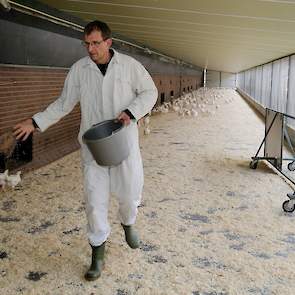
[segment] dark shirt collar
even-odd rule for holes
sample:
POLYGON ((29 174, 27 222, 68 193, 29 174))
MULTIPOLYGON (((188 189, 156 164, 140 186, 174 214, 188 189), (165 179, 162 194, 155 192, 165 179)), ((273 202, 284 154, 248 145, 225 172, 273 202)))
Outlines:
POLYGON ((111 49, 109 50, 110 54, 110 59, 107 63, 103 64, 97 64, 97 66, 101 72, 103 76, 105 75, 109 64, 112 59, 112 58, 114 55, 114 51, 111 49))

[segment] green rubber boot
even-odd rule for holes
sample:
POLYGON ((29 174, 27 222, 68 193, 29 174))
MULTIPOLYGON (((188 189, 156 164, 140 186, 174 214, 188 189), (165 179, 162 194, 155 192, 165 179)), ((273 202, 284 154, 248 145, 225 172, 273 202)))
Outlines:
POLYGON ((88 271, 86 272, 85 277, 86 280, 91 281, 98 279, 100 276, 102 271, 104 260, 105 242, 102 245, 98 246, 92 246, 91 244, 92 252, 92 262, 90 267, 88 271))
POLYGON ((121 224, 124 230, 125 234, 125 239, 130 248, 134 249, 139 248, 140 244, 139 242, 139 238, 137 233, 132 225, 125 225, 121 224))

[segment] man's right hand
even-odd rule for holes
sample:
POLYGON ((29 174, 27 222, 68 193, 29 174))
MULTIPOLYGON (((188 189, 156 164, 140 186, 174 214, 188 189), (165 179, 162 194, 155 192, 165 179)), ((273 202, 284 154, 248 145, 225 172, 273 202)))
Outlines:
POLYGON ((32 119, 30 118, 15 125, 13 129, 14 130, 13 134, 16 138, 17 140, 22 139, 20 140, 25 141, 31 133, 33 133, 36 129, 33 124, 32 119))

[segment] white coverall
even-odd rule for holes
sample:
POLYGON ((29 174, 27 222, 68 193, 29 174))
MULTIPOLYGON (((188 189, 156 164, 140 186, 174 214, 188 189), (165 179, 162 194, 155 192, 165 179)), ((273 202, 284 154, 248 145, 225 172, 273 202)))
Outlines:
POLYGON ((107 238, 110 233, 110 226, 108 222, 108 207, 110 193, 114 193, 118 199, 119 205, 119 214, 120 222, 125 225, 131 225, 135 223, 137 212, 137 207, 140 203, 143 184, 143 169, 138 139, 138 130, 136 122, 132 120, 128 128, 131 128, 131 149, 128 158, 119 165, 114 167, 105 167, 97 165, 87 147, 82 141, 83 134, 93 125, 102 121, 116 118, 123 110, 128 109, 133 115, 137 121, 151 110, 157 99, 158 92, 151 77, 145 68, 137 61, 131 57, 113 50, 114 54, 108 66, 105 76, 103 76, 95 63, 88 56, 81 59, 72 66, 66 78, 62 94, 56 101, 49 105, 45 111, 35 114, 33 118, 42 132, 68 114, 78 102, 80 102, 81 112, 81 119, 80 130, 78 138, 81 145, 82 164, 83 168, 86 209, 86 213, 88 222, 87 233, 90 244, 94 246, 101 245, 107 238))

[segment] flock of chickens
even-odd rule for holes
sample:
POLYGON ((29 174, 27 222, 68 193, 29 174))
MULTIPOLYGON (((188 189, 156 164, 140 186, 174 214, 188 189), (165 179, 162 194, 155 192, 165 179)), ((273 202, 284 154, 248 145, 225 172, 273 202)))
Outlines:
POLYGON ((143 120, 144 134, 146 135, 150 134, 151 131, 149 123, 150 123, 150 116, 157 113, 167 113, 171 111, 177 113, 181 117, 192 117, 196 118, 199 114, 203 114, 214 115, 216 111, 220 106, 221 103, 229 103, 233 101, 235 97, 233 93, 232 89, 209 88, 199 88, 199 89, 183 95, 176 99, 171 98, 171 102, 165 102, 161 105, 156 107, 150 112, 148 116, 144 117, 143 120))

